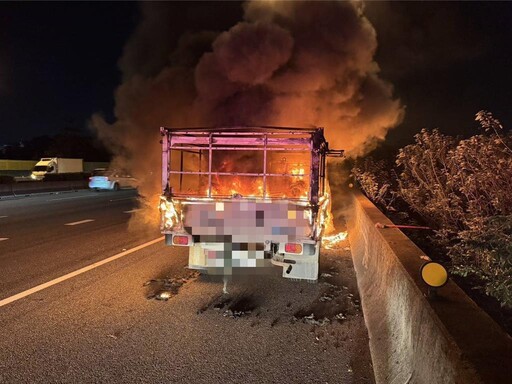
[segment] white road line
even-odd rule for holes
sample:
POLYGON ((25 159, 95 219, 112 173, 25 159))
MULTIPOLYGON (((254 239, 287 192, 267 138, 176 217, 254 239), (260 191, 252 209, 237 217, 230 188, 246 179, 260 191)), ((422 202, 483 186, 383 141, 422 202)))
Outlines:
POLYGON ((7 218, 9 216, 0 216, 0 220, 2 218, 7 218))
POLYGON ((0 238, 0 241, 4 241, 10 239, 8 238, 0 238))
POLYGON ((78 225, 94 221, 94 219, 87 219, 85 220, 74 222, 64 224, 64 225, 71 226, 78 225))
POLYGON ((10 297, 0 300, 0 307, 8 304, 23 298, 52 286, 101 266, 151 245, 163 240, 163 236, 153 240, 145 243, 138 246, 115 255, 108 258, 95 263, 47 282, 34 287, 25 291, 19 293, 10 297))
POLYGON ((125 213, 132 213, 140 210, 142 209, 131 209, 133 210, 125 211, 123 212, 125 213))

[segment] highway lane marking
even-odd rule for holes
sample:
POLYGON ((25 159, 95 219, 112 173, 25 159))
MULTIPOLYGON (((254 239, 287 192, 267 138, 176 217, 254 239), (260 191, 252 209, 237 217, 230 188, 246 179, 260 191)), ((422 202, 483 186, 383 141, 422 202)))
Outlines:
POLYGON ((63 225, 71 226, 78 225, 94 221, 94 219, 85 219, 87 220, 83 220, 75 222, 67 223, 63 225))
POLYGON ((57 284, 77 276, 86 272, 135 252, 158 242, 162 241, 165 237, 160 237, 150 241, 110 257, 62 276, 19 293, 7 298, 0 300, 0 307, 8 304, 23 298, 57 284))
POLYGON ((0 241, 4 241, 10 239, 8 238, 0 238, 0 241))
POLYGON ((131 209, 133 210, 125 211, 123 212, 125 213, 131 213, 136 212, 142 210, 140 209, 131 209))
POLYGON ((2 218, 7 218, 8 216, 3 215, 5 216, 0 216, 0 220, 2 218))

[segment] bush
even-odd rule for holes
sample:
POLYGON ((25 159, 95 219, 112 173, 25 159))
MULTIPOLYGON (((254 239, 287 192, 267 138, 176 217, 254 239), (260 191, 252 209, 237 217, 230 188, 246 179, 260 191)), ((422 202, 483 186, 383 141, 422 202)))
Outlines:
POLYGON ((466 221, 497 215, 505 215, 512 214, 512 157, 512 153, 508 152, 507 147, 503 145, 506 141, 510 141, 510 138, 499 138, 494 135, 477 135, 466 140, 462 140, 452 154, 453 162, 456 166, 451 173, 453 183, 457 188, 461 200, 464 204, 466 221))
POLYGON ((386 211, 395 210, 394 205, 397 196, 396 191, 396 176, 389 164, 383 160, 375 161, 372 157, 368 157, 361 161, 357 161, 353 167, 352 172, 360 187, 366 195, 376 204, 380 206, 386 211))
POLYGON ((407 202, 411 209, 420 214, 432 227, 444 230, 444 237, 452 235, 461 229, 462 210, 457 192, 457 187, 452 180, 452 172, 454 168, 452 152, 456 145, 456 139, 443 135, 438 130, 428 131, 423 129, 415 138, 416 143, 400 149, 396 161, 400 171, 398 175, 399 194, 407 202))
POLYGON ((417 212, 435 230, 437 246, 444 248, 452 262, 452 272, 465 277, 470 276, 480 282, 484 291, 497 299, 503 304, 512 308, 512 137, 502 134, 503 127, 489 112, 481 111, 475 116, 485 133, 463 140, 443 135, 437 130, 423 130, 415 136, 415 143, 401 149, 396 159, 397 171, 393 173, 377 162, 369 160, 354 168, 354 174, 368 197, 380 206, 390 201, 390 197, 403 199, 413 211, 417 212), (384 182, 391 174, 396 180, 384 182))
POLYGON ((449 255, 453 263, 453 272, 464 277, 473 276, 483 283, 483 288, 487 294, 496 298, 504 305, 512 307, 512 215, 505 216, 494 216, 481 220, 476 220, 470 228, 459 233, 457 238, 458 242, 449 248, 449 255))

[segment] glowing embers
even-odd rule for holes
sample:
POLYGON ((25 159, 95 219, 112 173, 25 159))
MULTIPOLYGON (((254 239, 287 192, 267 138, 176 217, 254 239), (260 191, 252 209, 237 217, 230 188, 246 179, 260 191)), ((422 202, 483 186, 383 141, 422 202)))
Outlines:
MULTIPOLYGON (((212 184, 212 197, 254 198, 285 198, 298 199, 306 201, 309 199, 308 186, 301 176, 291 177, 292 176, 274 177, 267 177, 266 189, 264 188, 262 178, 243 176, 218 176, 212 184)), ((208 193, 208 188, 205 188, 206 194, 208 193)))
POLYGON ((221 175, 213 178, 212 183, 212 196, 241 197, 251 197, 249 198, 263 197, 263 179, 251 176, 239 176, 221 175))
POLYGON ((159 207, 161 217, 160 226, 161 231, 169 231, 179 226, 180 220, 178 213, 175 208, 173 201, 169 201, 165 196, 160 196, 160 200, 159 207))
POLYGON ((340 247, 342 242, 346 240, 348 234, 345 230, 345 232, 341 232, 337 234, 328 236, 324 236, 322 239, 322 246, 327 249, 332 249, 340 247))
MULTIPOLYGON (((248 163, 254 167, 258 160, 256 157, 251 161, 245 160, 245 165, 236 164, 244 162, 224 159, 217 174, 212 172, 211 185, 211 197, 260 198, 284 198, 298 199, 306 201, 309 201, 310 175, 305 173, 309 164, 302 162, 289 163, 285 157, 278 161, 270 162, 265 170, 252 168, 248 163)), ((206 195, 208 195, 209 188, 207 187, 208 177, 203 177, 201 183, 200 191, 204 190, 206 195)))
POLYGON ((301 180, 304 178, 305 173, 305 169, 303 164, 299 164, 290 170, 292 175, 297 176, 298 179, 301 180))

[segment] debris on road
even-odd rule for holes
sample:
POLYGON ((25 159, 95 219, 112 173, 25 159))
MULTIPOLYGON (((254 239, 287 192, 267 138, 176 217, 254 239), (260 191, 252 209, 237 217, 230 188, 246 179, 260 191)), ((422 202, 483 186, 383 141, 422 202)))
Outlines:
POLYGON ((331 321, 326 317, 322 318, 324 319, 318 319, 320 320, 315 319, 315 316, 312 312, 309 316, 305 316, 302 318, 302 322, 306 324, 309 324, 319 326, 324 326, 328 324, 330 324, 331 321))
POLYGON ((224 294, 215 298, 209 303, 205 305, 199 310, 197 312, 198 314, 202 313, 208 309, 211 308, 216 311, 222 312, 224 317, 238 318, 251 315, 252 313, 257 307, 255 298, 251 295, 242 294, 233 298, 226 297, 224 294))
POLYGON ((223 315, 225 317, 235 318, 239 318, 246 315, 250 315, 252 311, 234 311, 230 309, 229 309, 225 311, 223 315))
POLYGON ((358 293, 348 286, 344 275, 340 269, 344 266, 338 266, 334 258, 323 265, 323 271, 319 276, 327 280, 322 282, 322 288, 316 299, 308 305, 303 307, 296 311, 291 321, 293 323, 298 321, 316 326, 323 326, 336 323, 343 322, 353 316, 357 316, 361 311, 358 293))
POLYGON ((165 278, 157 279, 153 279, 146 281, 143 285, 143 287, 150 287, 151 289, 145 297, 149 300, 154 299, 162 301, 166 301, 177 294, 182 286, 196 278, 200 273, 193 271, 188 273, 186 277, 165 278))
POLYGON ((157 300, 161 300, 166 301, 172 296, 172 293, 169 291, 160 291, 156 293, 154 298, 157 300))

